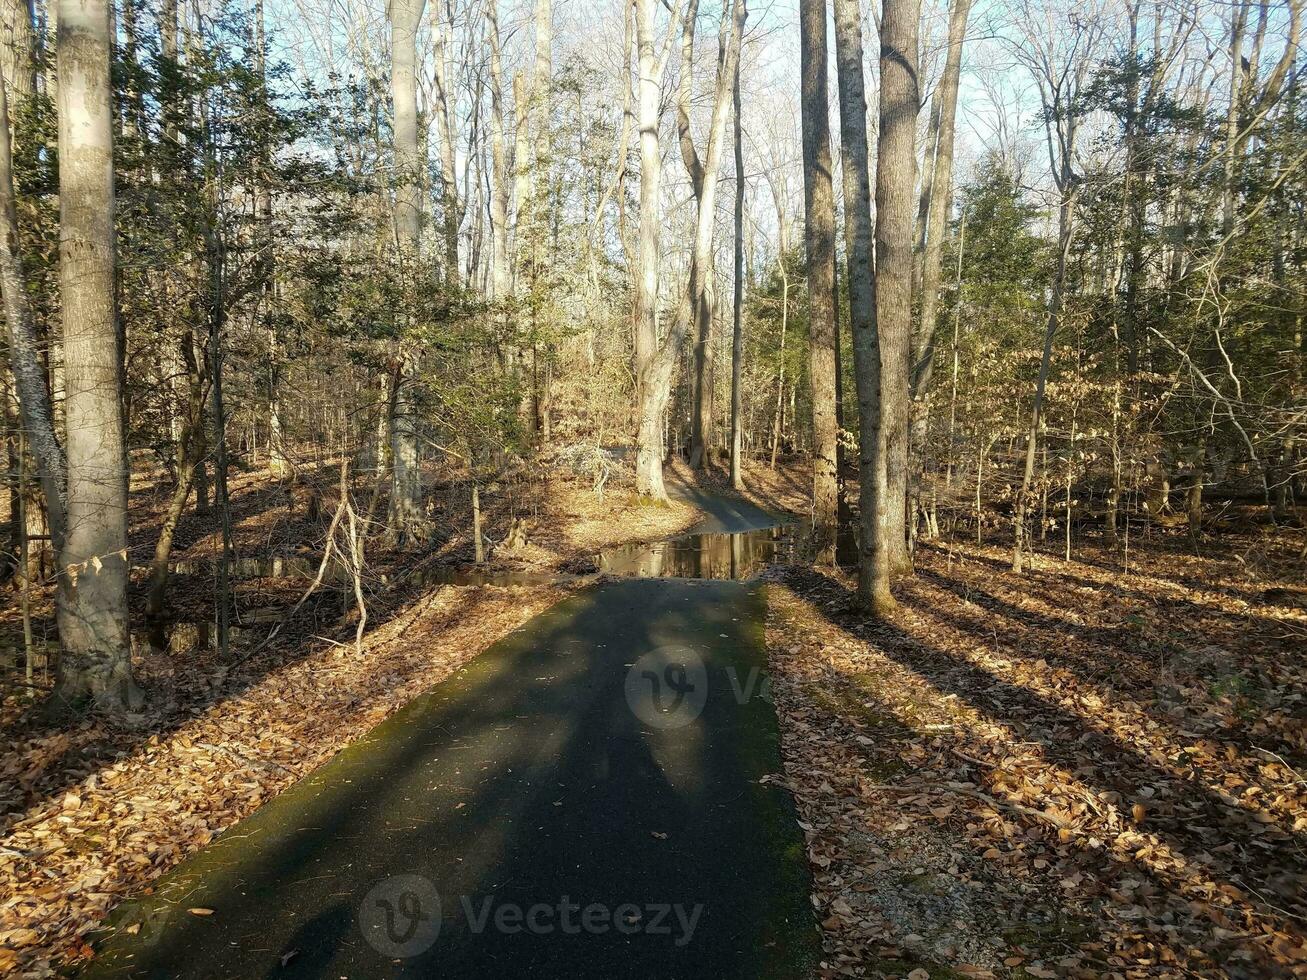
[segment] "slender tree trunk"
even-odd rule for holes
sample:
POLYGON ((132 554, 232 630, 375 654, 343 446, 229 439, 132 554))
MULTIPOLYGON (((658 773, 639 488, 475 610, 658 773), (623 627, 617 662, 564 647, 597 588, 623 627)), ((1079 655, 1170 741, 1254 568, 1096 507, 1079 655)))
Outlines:
MULTIPOLYGON (((802 95, 801 99, 805 202, 805 242, 808 280, 813 429, 813 527, 815 560, 821 564, 834 564, 838 518, 838 500, 836 392, 836 356, 835 231, 827 88, 827 32, 825 0, 802 0, 800 11, 802 95)), ((846 170, 846 207, 849 182, 846 170)), ((841 81, 841 103, 843 107, 843 85, 841 81)), ((863 135, 865 154, 865 121, 863 135)))
POLYGON ((1031 487, 1033 482, 1039 432, 1042 418, 1043 404, 1053 345, 1063 308, 1067 268, 1073 234, 1073 208, 1075 193, 1074 185, 1063 177, 1061 203, 1059 209, 1059 248, 1055 273, 1049 300, 1043 346, 1029 428, 1026 434, 1025 458, 1022 481, 1016 499, 1014 519, 1014 532, 1013 571, 1024 571, 1023 555, 1026 545, 1026 522, 1031 487))
MULTIPOLYGON (((150 584, 147 600, 147 615, 154 617, 161 615, 165 607, 169 577, 169 562, 177 526, 184 510, 193 482, 194 467, 185 465, 179 470, 178 481, 174 489, 160 529, 151 565, 150 584)), ((192 453, 193 439, 188 439, 182 460, 184 464, 192 453)))
MULTIPOLYGON (((399 260, 405 273, 417 276, 420 265, 421 200, 420 179, 422 160, 419 153, 416 98, 416 34, 425 0, 391 0, 391 84, 394 116, 393 129, 394 153, 397 182, 394 207, 394 224, 399 260)), ((415 388, 418 374, 418 355, 403 339, 397 356, 393 405, 395 413, 391 426, 392 452, 392 478, 389 527, 391 539, 397 546, 409 546, 425 538, 417 429, 415 388)))
POLYGON ((447 48, 453 32, 452 11, 439 0, 433 0, 430 17, 432 30, 433 58, 433 101, 431 111, 435 118, 440 146, 441 174, 440 189, 446 275, 450 282, 457 284, 460 278, 459 251, 459 232, 462 214, 456 177, 456 139, 453 118, 453 97, 448 79, 447 48))
POLYGON ((918 508, 930 414, 930 385, 933 372, 941 274, 942 245, 951 203, 956 109, 963 48, 971 0, 953 0, 949 23, 949 45, 943 74, 932 100, 932 117, 937 128, 933 158, 926 169, 930 180, 923 179, 922 203, 924 244, 921 257, 920 313, 913 348, 911 445, 915 456, 913 468, 913 512, 918 508))
POLYGON ((771 438, 769 467, 772 471, 776 470, 778 454, 784 426, 784 403, 786 388, 786 354, 789 281, 783 260, 781 266, 782 288, 782 305, 780 330, 779 363, 777 382, 776 404, 773 419, 771 438))
POLYGON ((860 424, 859 450, 861 527, 859 535, 860 595, 879 616, 892 610, 896 606, 890 591, 890 569, 887 545, 888 525, 886 486, 886 440, 882 425, 882 361, 878 330, 871 212, 861 18, 859 0, 835 0, 836 53, 841 127, 841 156, 845 210, 845 235, 847 271, 860 424))
POLYGON ((62 648, 55 697, 66 704, 92 699, 105 711, 137 710, 144 699, 131 674, 127 605, 127 520, 128 461, 124 446, 121 404, 122 366, 115 303, 114 185, 110 75, 110 21, 107 0, 58 0, 60 267, 65 370, 68 474, 65 540, 59 556, 59 576, 67 582, 58 594, 57 616, 62 648))
POLYGON ((282 380, 282 348, 274 305, 276 298, 276 245, 274 233, 271 179, 271 151, 266 134, 271 118, 266 72, 266 37, 264 27, 264 0, 254 0, 254 67, 259 89, 260 125, 264 132, 260 143, 255 185, 254 204, 260 240, 258 256, 259 310, 268 346, 268 425, 269 431, 268 462, 270 475, 280 479, 290 474, 293 468, 286 452, 282 418, 281 394, 282 380))
POLYGON ((692 410, 692 440, 690 465, 699 466, 705 458, 712 429, 712 324, 713 320, 712 251, 718 174, 725 141, 725 128, 730 108, 734 72, 738 62, 743 25, 747 13, 743 0, 735 0, 731 25, 723 22, 719 38, 719 52, 713 106, 706 149, 699 174, 702 185, 698 200, 695 243, 691 263, 687 304, 697 329, 698 341, 695 350, 695 380, 692 410))
POLYGON ((886 0, 881 25, 880 125, 876 169, 876 320, 881 359, 881 426, 886 455, 885 540, 891 575, 911 572, 906 533, 913 267, 912 242, 916 155, 916 120, 919 109, 917 38, 920 0, 886 0))
POLYGON ((498 307, 498 343, 506 372, 511 376, 516 372, 515 348, 509 336, 511 325, 507 308, 512 292, 508 227, 508 216, 511 187, 507 156, 503 100, 502 68, 497 7, 498 0, 486 0, 486 27, 489 52, 489 83, 491 106, 491 175, 489 199, 492 238, 491 275, 493 298, 498 307))
POLYGON ((17 215, 13 187, 11 141, 6 86, 0 79, 0 284, 9 339, 9 356, 19 407, 19 418, 36 462, 38 477, 46 503, 46 518, 51 533, 53 551, 58 554, 64 542, 67 465, 64 450, 56 434, 52 405, 27 292, 26 278, 19 248, 17 215))
MULTIPOLYGON (((697 252, 691 256, 689 301, 696 339, 693 354, 691 382, 691 429, 689 465, 696 470, 704 464, 708 434, 711 428, 712 400, 711 376, 712 364, 711 269, 697 268, 697 252)), ((704 184, 704 168, 694 145, 690 122, 690 109, 694 72, 693 50, 697 23, 698 0, 688 0, 682 31, 681 56, 677 102, 678 143, 691 186, 697 214, 702 213, 704 184)))
POLYGON ((732 488, 743 490, 742 457, 742 425, 743 403, 742 380, 743 345, 743 324, 742 315, 744 288, 744 225, 745 183, 742 139, 740 63, 737 57, 733 82, 735 179, 734 276, 732 366, 731 445, 730 468, 732 488))

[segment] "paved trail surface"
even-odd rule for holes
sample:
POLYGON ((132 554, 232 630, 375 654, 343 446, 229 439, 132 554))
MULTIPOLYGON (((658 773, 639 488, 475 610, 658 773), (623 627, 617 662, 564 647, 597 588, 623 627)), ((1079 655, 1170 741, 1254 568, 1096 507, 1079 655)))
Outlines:
MULTIPOLYGON (((764 690, 763 600, 757 587, 744 583, 651 579, 604 583, 576 595, 534 619, 161 879, 153 895, 122 906, 85 975, 220 978, 431 976, 467 978, 741 978, 813 976, 819 951, 800 833, 786 792, 760 777, 780 771, 776 717, 764 690)), ((747 530, 776 522, 758 508, 682 489, 712 515, 703 532, 747 530)))

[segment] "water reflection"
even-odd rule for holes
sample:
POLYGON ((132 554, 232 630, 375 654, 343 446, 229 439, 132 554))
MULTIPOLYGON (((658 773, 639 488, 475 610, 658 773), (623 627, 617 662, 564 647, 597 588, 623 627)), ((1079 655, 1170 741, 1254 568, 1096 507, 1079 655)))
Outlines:
POLYGON ((632 577, 671 577, 728 580, 751 579, 769 565, 787 558, 793 549, 793 538, 786 526, 738 533, 716 533, 693 535, 652 544, 635 544, 602 552, 597 559, 599 570, 608 574, 632 577))
MULTIPOLYGON (((143 629, 133 632, 133 643, 139 647, 147 647, 155 653, 186 654, 204 650, 218 651, 218 633, 216 624, 209 620, 156 621, 143 629)), ((228 629, 229 640, 234 643, 253 631, 247 627, 232 625, 228 629)), ((271 617, 264 617, 259 621, 268 622, 271 617)))
MULTIPOLYGON (((232 579, 267 578, 314 578, 321 560, 306 557, 276 556, 272 557, 234 557, 229 560, 228 573, 232 579)), ((215 576, 218 569, 218 562, 207 559, 178 561, 169 565, 171 574, 185 575, 215 576)))

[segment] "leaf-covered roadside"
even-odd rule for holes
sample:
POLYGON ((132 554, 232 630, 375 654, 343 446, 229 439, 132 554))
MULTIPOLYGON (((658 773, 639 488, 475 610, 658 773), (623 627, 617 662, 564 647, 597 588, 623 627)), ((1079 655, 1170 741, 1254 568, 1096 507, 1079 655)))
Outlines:
POLYGON ((1133 555, 1129 576, 1108 551, 1068 563, 1042 557, 1027 577, 1013 575, 998 549, 968 546, 919 552, 917 579, 904 583, 895 616, 875 622, 858 609, 853 581, 834 573, 786 568, 769 587, 768 645, 789 785, 798 799, 827 953, 827 976, 1307 976, 1307 719, 1307 671, 1301 654, 1307 627, 1297 587, 1256 582, 1237 552, 1201 559, 1175 548, 1133 555))
POLYGON ((255 657, 226 677, 205 652, 186 658, 153 655, 137 668, 158 699, 169 691, 172 701, 149 716, 144 728, 122 730, 92 719, 75 728, 37 732, 8 747, 0 762, 0 782, 7 787, 0 847, 0 972, 29 977, 51 976, 63 960, 88 955, 87 937, 112 907, 331 757, 335 752, 562 596, 561 588, 503 589, 442 587, 370 634, 362 651, 325 644, 255 657))

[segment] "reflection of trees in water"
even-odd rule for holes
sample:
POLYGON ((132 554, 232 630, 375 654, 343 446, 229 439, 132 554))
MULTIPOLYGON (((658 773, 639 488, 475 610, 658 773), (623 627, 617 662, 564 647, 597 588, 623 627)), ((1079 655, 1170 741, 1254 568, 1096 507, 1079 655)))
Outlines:
POLYGON ((642 577, 672 577, 714 579, 743 579, 753 577, 775 560, 785 540, 779 528, 733 534, 725 533, 704 534, 651 545, 643 545, 609 551, 600 556, 600 569, 615 574, 642 577))

